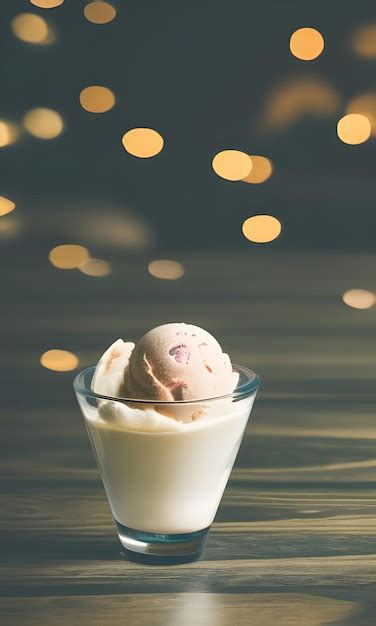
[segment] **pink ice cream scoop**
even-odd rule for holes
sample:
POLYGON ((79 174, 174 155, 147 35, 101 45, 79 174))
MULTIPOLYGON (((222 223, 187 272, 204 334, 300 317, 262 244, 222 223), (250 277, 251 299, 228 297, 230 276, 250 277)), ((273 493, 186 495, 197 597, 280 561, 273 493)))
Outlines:
POLYGON ((238 374, 233 372, 229 356, 222 352, 221 347, 214 337, 200 327, 183 323, 171 323, 154 328, 144 335, 136 345, 130 356, 128 364, 125 369, 123 393, 129 398, 166 401, 207 399, 232 393, 238 383, 238 374))

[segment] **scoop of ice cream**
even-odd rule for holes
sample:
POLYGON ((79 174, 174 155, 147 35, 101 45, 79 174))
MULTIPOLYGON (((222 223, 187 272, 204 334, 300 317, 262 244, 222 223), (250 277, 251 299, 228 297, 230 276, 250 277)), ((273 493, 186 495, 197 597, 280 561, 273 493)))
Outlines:
POLYGON ((106 350, 100 359, 96 367, 92 382, 92 390, 96 393, 112 397, 124 397, 124 372, 128 364, 131 353, 136 344, 129 342, 125 342, 121 339, 118 339, 106 350))
POLYGON ((154 328, 143 336, 132 351, 124 375, 124 389, 125 397, 132 398, 173 402, 177 400, 200 400, 230 394, 238 383, 238 374, 233 372, 229 356, 222 352, 221 346, 213 336, 201 328, 193 325, 181 323, 171 323, 154 328))

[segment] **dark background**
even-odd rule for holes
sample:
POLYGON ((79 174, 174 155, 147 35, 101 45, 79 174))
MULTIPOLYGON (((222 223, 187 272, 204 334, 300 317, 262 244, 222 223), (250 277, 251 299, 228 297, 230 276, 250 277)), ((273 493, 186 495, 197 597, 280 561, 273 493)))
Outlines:
MULTIPOLYGON (((241 223, 251 215, 265 212, 280 218, 284 234, 268 247, 279 249, 373 250, 376 223, 374 169, 376 149, 374 139, 359 146, 348 146, 337 139, 336 124, 351 97, 376 87, 375 61, 355 56, 350 43, 355 28, 376 18, 373 1, 236 1, 198 0, 189 3, 166 0, 113 2, 118 16, 110 23, 102 26, 89 23, 83 16, 84 1, 71 1, 54 10, 41 10, 25 1, 2 1, 1 6, 1 116, 18 122, 31 107, 48 107, 59 111, 65 122, 65 132, 53 141, 41 141, 26 135, 17 143, 0 151, 1 193, 14 199, 25 226, 23 244, 32 255, 41 255, 40 240, 52 245, 66 241, 85 244, 85 227, 93 210, 107 213, 107 225, 127 220, 130 214, 147 227, 160 254, 179 249, 246 249, 250 246, 241 233, 241 223), (326 115, 303 114, 278 131, 265 128, 260 120, 276 89, 290 80, 313 78, 326 81, 339 95, 338 109, 326 115), (214 153, 227 148, 236 148, 273 159, 274 175, 262 185, 227 182, 215 175, 210 165, 214 153), (58 40, 51 46, 30 45, 15 38, 8 27, 13 16, 26 10, 41 15, 54 26, 58 40), (120 143, 124 131, 141 125, 157 129, 165 138, 165 148, 156 158, 141 160, 127 154, 120 143), (322 55, 310 63, 293 58, 287 45, 292 31, 305 25, 317 28, 324 35, 326 46, 322 55), (112 88, 118 101, 115 108, 101 116, 83 111, 78 100, 81 89, 94 83, 112 88), (79 212, 84 222, 79 229, 73 219, 79 212)), ((124 239, 123 251, 133 246, 124 239)))

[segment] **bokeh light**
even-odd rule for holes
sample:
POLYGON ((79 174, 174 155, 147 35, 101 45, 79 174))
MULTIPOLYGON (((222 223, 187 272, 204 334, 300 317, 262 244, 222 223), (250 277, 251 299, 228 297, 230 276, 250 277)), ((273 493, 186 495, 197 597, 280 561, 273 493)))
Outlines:
POLYGON ((101 259, 93 258, 89 258, 79 265, 79 270, 84 274, 95 277, 100 277, 108 275, 111 273, 111 265, 106 261, 101 259))
POLYGON ((242 226, 242 231, 245 237, 250 241, 257 243, 267 243, 272 241, 278 237, 281 231, 281 224, 278 219, 270 215, 256 215, 245 220, 242 226))
POLYGON ((238 181, 243 179, 249 175, 252 169, 252 161, 248 154, 238 150, 229 149, 231 150, 225 150, 220 152, 215 155, 212 161, 212 165, 213 169, 218 176, 227 180, 234 181, 238 181))
POLYGON ((21 233, 22 229, 22 222, 18 216, 15 216, 12 212, 12 215, 6 215, 0 219, 0 240, 7 240, 12 239, 16 237, 21 233))
POLYGON ((297 30, 291 35, 290 42, 290 52, 296 57, 301 60, 310 61, 318 57, 322 52, 324 48, 324 39, 321 33, 316 29, 309 27, 304 27, 297 30))
POLYGON ((98 24, 105 24, 111 22, 116 16, 116 10, 110 3, 97 1, 98 2, 92 2, 86 5, 84 9, 84 14, 87 20, 93 23, 98 24))
POLYGON ((31 4, 38 7, 38 8, 42 8, 46 9, 55 8, 62 5, 64 2, 64 0, 30 0, 31 4))
POLYGON ((42 366, 48 369, 59 372, 66 372, 74 370, 78 367, 79 363, 79 359, 77 355, 69 351, 57 349, 52 349, 43 353, 40 358, 40 362, 42 366))
POLYGON ((26 130, 32 135, 40 139, 47 140, 53 139, 60 135, 64 128, 64 124, 62 118, 59 113, 53 110, 45 108, 36 108, 29 111, 23 118, 23 124, 26 130))
POLYGON ((372 307, 376 302, 376 295, 368 290, 360 289, 350 289, 343 294, 342 299, 344 303, 353 308, 360 309, 367 309, 372 307))
POLYGON ((369 92, 367 93, 361 94, 353 98, 349 103, 346 110, 347 113, 359 113, 367 117, 371 124, 371 135, 374 136, 376 135, 376 92, 369 92))
POLYGON ((11 200, 5 197, 1 196, 0 197, 0 216, 4 216, 8 214, 13 211, 16 207, 15 203, 11 200))
POLYGON ((337 92, 328 82, 321 78, 317 77, 299 77, 301 78, 290 79, 275 87, 266 102, 261 117, 261 125, 268 130, 278 130, 283 128, 287 128, 290 124, 307 115, 312 115, 327 116, 337 112, 341 104, 341 100, 337 92))
POLYGON ((259 184, 264 182, 269 179, 272 174, 273 169, 272 162, 267 158, 263 156, 259 155, 249 155, 251 159, 252 163, 252 168, 250 174, 241 180, 247 183, 255 184, 259 184))
POLYGON ((4 120, 0 120, 0 148, 2 148, 14 144, 17 140, 19 135, 19 131, 18 127, 14 124, 10 122, 4 120))
POLYGON ((49 254, 49 259, 52 265, 60 269, 76 269, 89 258, 89 251, 84 246, 73 244, 61 244, 52 249, 49 254))
POLYGON ((110 89, 103 86, 93 85, 94 86, 89 86, 83 89, 80 94, 80 104, 85 110, 94 113, 103 113, 110 110, 115 105, 115 97, 113 93, 110 89))
POLYGON ((353 35, 352 42, 352 46, 355 53, 356 54, 361 57, 371 59, 376 57, 376 23, 375 22, 362 25, 356 29, 353 35))
POLYGON ((345 144, 356 145, 366 142, 371 134, 371 123, 365 115, 355 113, 353 114, 347 114, 338 121, 337 128, 337 132, 338 136, 345 144))
POLYGON ((122 143, 126 151, 133 156, 140 158, 149 158, 155 156, 163 149, 164 143, 163 137, 155 130, 148 128, 133 128, 125 133, 122 138, 122 143))
POLYGON ((54 40, 54 34, 52 28, 43 17, 32 13, 23 13, 14 17, 11 22, 11 29, 14 35, 19 39, 27 43, 42 45, 51 44, 54 40))
POLYGON ((180 278, 184 275, 184 270, 183 265, 179 262, 172 260, 155 260, 149 263, 148 268, 149 273, 153 276, 160 279, 175 280, 180 278))

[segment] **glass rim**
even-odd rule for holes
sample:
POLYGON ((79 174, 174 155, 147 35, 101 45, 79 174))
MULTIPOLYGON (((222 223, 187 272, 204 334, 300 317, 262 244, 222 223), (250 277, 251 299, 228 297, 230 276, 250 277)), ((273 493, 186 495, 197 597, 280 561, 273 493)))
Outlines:
POLYGON ((243 366, 232 364, 233 370, 240 374, 242 373, 245 378, 245 382, 237 386, 233 392, 219 396, 205 398, 194 400, 180 400, 172 401, 119 397, 114 397, 101 394, 95 392, 85 384, 85 379, 90 373, 94 374, 96 366, 90 366, 80 371, 75 377, 73 383, 74 391, 81 396, 90 397, 94 399, 137 404, 159 405, 196 405, 206 402, 231 398, 238 400, 249 396, 254 392, 256 392, 260 384, 260 378, 255 372, 243 366))

